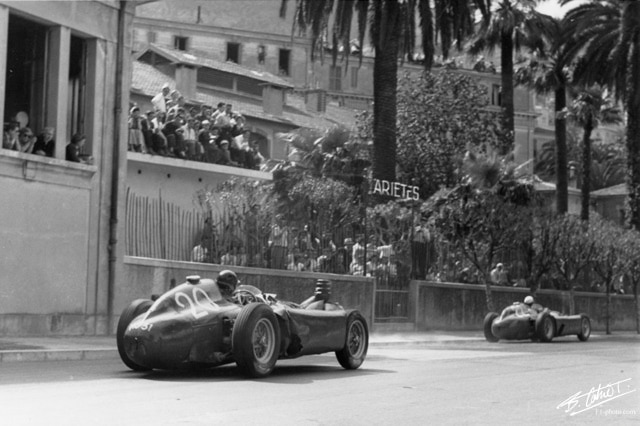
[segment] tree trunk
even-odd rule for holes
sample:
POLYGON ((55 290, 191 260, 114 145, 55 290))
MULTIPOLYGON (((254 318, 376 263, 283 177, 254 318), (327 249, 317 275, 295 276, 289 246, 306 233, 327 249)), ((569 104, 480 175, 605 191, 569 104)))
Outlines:
POLYGON ((502 117, 504 129, 509 134, 508 141, 508 146, 503 147, 502 155, 514 150, 515 144, 514 108, 513 55, 513 42, 511 34, 502 34, 501 39, 501 69, 502 91, 502 117))
POLYGON ((590 138, 592 133, 593 127, 592 121, 590 119, 587 124, 584 125, 582 161, 583 175, 581 193, 581 219, 586 222, 589 221, 590 191, 591 157, 591 142, 590 138))
MULTIPOLYGON (((640 36, 635 30, 632 42, 633 48, 630 58, 629 71, 627 75, 626 100, 627 122, 626 140, 627 150, 627 163, 628 209, 628 222, 635 230, 640 230, 640 36)), ((624 2, 622 25, 632 24, 640 18, 640 4, 636 2, 624 2), (627 18, 627 14, 632 15, 627 18)), ((623 28, 623 32, 632 30, 632 28, 623 28)))
POLYGON ((611 301, 611 284, 610 282, 606 282, 606 301, 605 322, 605 327, 606 333, 607 335, 611 334, 610 329, 610 321, 611 311, 610 307, 611 301))
MULTIPOLYGON (((374 178, 390 181, 395 181, 396 175, 396 131, 397 109, 396 105, 397 91, 398 53, 400 33, 398 27, 399 20, 395 17, 398 11, 391 9, 399 7, 395 2, 385 2, 380 7, 388 7, 387 13, 376 14, 376 19, 387 20, 384 24, 384 31, 380 29, 375 46, 374 71, 373 76, 374 81, 373 144, 373 150, 372 173, 374 178)), ((381 28, 381 25, 376 25, 375 28, 381 28)))
POLYGON ((559 113, 566 107, 566 91, 564 86, 555 90, 555 126, 556 148, 556 211, 559 216, 568 212, 568 170, 567 166, 568 160, 568 151, 566 137, 566 120, 558 118, 559 113))
POLYGON ((640 308, 639 304, 638 287, 638 283, 636 282, 635 281, 633 285, 634 291, 635 310, 636 314, 636 328, 637 334, 640 334, 640 308))

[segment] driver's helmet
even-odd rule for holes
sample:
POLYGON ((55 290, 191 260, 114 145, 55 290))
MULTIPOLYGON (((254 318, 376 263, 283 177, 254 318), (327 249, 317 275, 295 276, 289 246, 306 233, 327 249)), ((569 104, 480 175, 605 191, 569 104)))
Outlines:
POLYGON ((235 272, 228 270, 224 270, 219 273, 216 282, 222 293, 228 294, 232 294, 235 289, 240 282, 235 272))
POLYGON ((534 298, 530 295, 525 297, 524 302, 525 304, 531 307, 531 306, 534 302, 534 298))

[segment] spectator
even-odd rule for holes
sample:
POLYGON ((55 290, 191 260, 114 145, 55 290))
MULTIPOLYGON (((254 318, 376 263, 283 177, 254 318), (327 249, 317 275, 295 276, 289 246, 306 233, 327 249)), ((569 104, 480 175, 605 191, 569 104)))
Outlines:
POLYGON ((14 121, 4 126, 3 143, 3 149, 17 150, 18 141, 18 137, 20 129, 20 124, 14 121))
POLYGON ((493 284, 498 285, 505 286, 503 285, 508 285, 508 281, 506 272, 502 263, 498 263, 494 269, 490 273, 490 277, 493 284))
POLYGON ((252 166, 251 168, 258 171, 263 163, 264 165, 265 159, 259 151, 257 141, 249 141, 250 150, 250 154, 252 158, 251 162, 252 166))
POLYGON ((146 153, 146 149, 144 140, 144 136, 142 131, 143 127, 142 122, 143 119, 140 114, 140 109, 138 106, 134 106, 130 111, 130 114, 128 122, 129 134, 128 143, 129 151, 132 151, 146 153))
POLYGON ((353 259, 353 249, 354 243, 352 238, 345 238, 341 247, 337 251, 337 258, 338 270, 344 271, 340 273, 349 273, 351 264, 353 259))
POLYGON ((426 275, 427 257, 427 247, 430 237, 429 230, 418 221, 416 221, 411 245, 412 263, 412 278, 417 279, 424 279, 426 275))
POLYGON ((211 261, 208 248, 209 239, 207 236, 203 235, 200 240, 199 244, 194 247, 192 251, 191 260, 193 262, 198 262, 202 263, 209 262, 211 261))
POLYGON ((288 260, 286 269, 288 270, 295 271, 301 271, 305 270, 305 264, 300 261, 298 256, 293 254, 289 254, 288 256, 288 260))
POLYGON ((92 158, 88 156, 82 155, 82 149, 86 141, 86 137, 82 134, 77 133, 72 136, 71 141, 66 147, 66 157, 65 157, 67 161, 83 163, 88 164, 92 164, 92 158))
POLYGON ((169 84, 165 83, 162 88, 161 92, 152 98, 151 102, 155 110, 159 112, 166 113, 168 108, 167 107, 167 100, 171 92, 169 84))
POLYGON ((216 164, 235 166, 237 166, 237 163, 231 159, 229 148, 229 141, 225 139, 221 139, 219 147, 220 147, 220 155, 216 164))
POLYGON ((33 153, 49 157, 54 157, 55 153, 55 142, 54 137, 55 129, 52 127, 45 127, 42 134, 38 136, 33 149, 33 153))
POLYGON ((174 115, 176 116, 168 115, 167 122, 163 127, 162 131, 167 140, 168 148, 168 155, 183 159, 186 158, 186 149, 181 128, 183 124, 179 115, 174 115))
POLYGON ((198 161, 202 159, 204 153, 203 148, 198 139, 198 131, 196 128, 196 120, 193 118, 188 118, 186 124, 182 127, 184 140, 185 142, 187 153, 187 159, 194 160, 198 161))
POLYGON ((34 135, 30 128, 24 127, 19 130, 18 138, 18 142, 16 146, 16 150, 23 153, 33 153, 33 149, 37 138, 34 135))
POLYGON ((288 227, 283 224, 283 218, 280 214, 276 216, 276 220, 271 229, 271 240, 272 244, 271 251, 271 263, 273 269, 285 269, 285 264, 288 246, 288 239, 289 231, 288 227))

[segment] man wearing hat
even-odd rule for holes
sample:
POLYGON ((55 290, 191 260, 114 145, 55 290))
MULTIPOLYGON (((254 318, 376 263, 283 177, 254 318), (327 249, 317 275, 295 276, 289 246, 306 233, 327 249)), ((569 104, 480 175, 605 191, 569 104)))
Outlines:
POLYGON ((337 266, 338 270, 337 273, 348 273, 350 270, 350 266, 353 260, 352 254, 353 250, 354 242, 352 238, 345 238, 342 246, 337 249, 337 266))
POLYGON ((162 87, 161 92, 152 98, 151 102, 155 110, 162 112, 167 112, 166 100, 169 96, 171 92, 169 84, 165 83, 162 87))

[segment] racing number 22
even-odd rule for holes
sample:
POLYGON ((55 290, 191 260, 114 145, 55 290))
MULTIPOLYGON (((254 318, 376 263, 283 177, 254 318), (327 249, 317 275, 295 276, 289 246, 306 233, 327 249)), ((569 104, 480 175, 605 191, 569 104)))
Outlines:
POLYGON ((210 310, 215 309, 217 305, 213 302, 205 291, 197 287, 193 289, 191 299, 187 294, 181 293, 176 294, 175 297, 176 304, 184 309, 186 305, 179 300, 181 299, 185 299, 194 318, 198 319, 208 314, 210 310), (207 300, 202 300, 202 297, 207 300))

